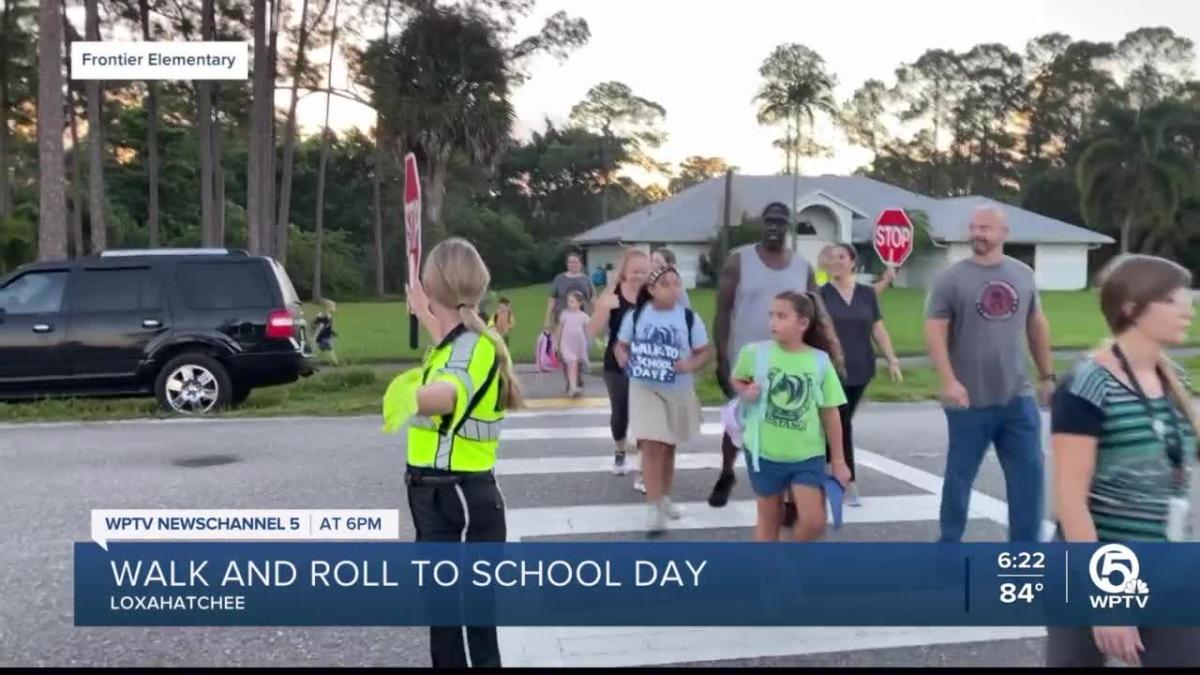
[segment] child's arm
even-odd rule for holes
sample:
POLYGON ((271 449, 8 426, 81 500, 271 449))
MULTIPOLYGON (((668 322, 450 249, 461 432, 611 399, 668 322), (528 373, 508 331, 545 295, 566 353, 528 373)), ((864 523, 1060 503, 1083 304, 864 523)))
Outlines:
POLYGON ((732 378, 730 383, 739 398, 751 403, 757 400, 761 393, 761 387, 751 379, 742 379, 732 378))
POLYGON ((623 369, 627 367, 629 360, 629 343, 621 341, 618 341, 614 347, 614 355, 618 363, 623 369))
POLYGON ((709 345, 704 345, 693 350, 691 355, 686 359, 681 360, 677 366, 677 371, 687 373, 694 372, 701 369, 712 359, 714 352, 709 345))
POLYGON ((838 407, 820 409, 820 417, 830 450, 831 467, 834 476, 844 486, 850 482, 851 474, 846 461, 841 418, 838 407))

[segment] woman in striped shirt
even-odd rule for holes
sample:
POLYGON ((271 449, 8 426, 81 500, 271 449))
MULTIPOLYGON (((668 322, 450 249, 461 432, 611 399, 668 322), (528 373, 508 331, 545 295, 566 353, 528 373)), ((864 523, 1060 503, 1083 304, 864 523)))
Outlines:
MULTIPOLYGON (((1190 272, 1165 259, 1137 255, 1120 257, 1106 269, 1100 290, 1100 306, 1115 339, 1079 362, 1057 387, 1052 408, 1054 487, 1060 535, 1070 542, 1181 541, 1189 538, 1190 472, 1197 450, 1197 420, 1185 373, 1167 358, 1165 349, 1184 343, 1193 317, 1190 272)), ((1176 627, 1050 627, 1047 654, 1048 666, 1103 666, 1106 658, 1134 665, 1178 666, 1200 664, 1200 629, 1176 627)))

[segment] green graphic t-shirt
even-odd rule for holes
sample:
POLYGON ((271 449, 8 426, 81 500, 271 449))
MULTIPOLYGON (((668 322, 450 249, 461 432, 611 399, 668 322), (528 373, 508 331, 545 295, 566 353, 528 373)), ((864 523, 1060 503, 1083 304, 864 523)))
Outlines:
MULTIPOLYGON (((817 381, 820 368, 816 350, 808 348, 795 352, 785 351, 776 343, 770 347, 768 363, 768 384, 760 385, 766 397, 766 412, 761 434, 761 457, 776 462, 798 462, 825 455, 825 437, 819 414, 819 408, 835 408, 847 402, 836 371, 830 361, 826 363, 822 380, 817 381)), ((732 374, 735 379, 753 380, 757 367, 757 346, 751 343, 740 351, 732 374)))

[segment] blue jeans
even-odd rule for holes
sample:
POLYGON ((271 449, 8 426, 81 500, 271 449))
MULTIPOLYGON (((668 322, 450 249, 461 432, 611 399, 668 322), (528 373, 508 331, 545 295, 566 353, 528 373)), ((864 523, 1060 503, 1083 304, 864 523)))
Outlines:
POLYGON ((1005 478, 1009 525, 1009 540, 1019 542, 1039 542, 1044 498, 1044 462, 1040 433, 1041 419, 1035 398, 1022 396, 1005 405, 962 409, 945 409, 949 434, 949 443, 940 511, 941 542, 961 542, 967 520, 972 487, 989 446, 994 444, 1005 478))

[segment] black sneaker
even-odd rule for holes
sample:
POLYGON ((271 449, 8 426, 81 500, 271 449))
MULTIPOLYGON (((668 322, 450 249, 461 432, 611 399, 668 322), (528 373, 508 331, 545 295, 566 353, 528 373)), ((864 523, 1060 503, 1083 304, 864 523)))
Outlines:
POLYGON ((796 524, 798 517, 797 509, 794 503, 788 501, 783 504, 784 512, 782 522, 782 527, 787 528, 791 528, 796 524))
POLYGON ((716 483, 708 499, 708 504, 712 507, 717 508, 724 507, 727 503, 732 489, 736 481, 734 473, 730 472, 727 473, 723 472, 716 483))

